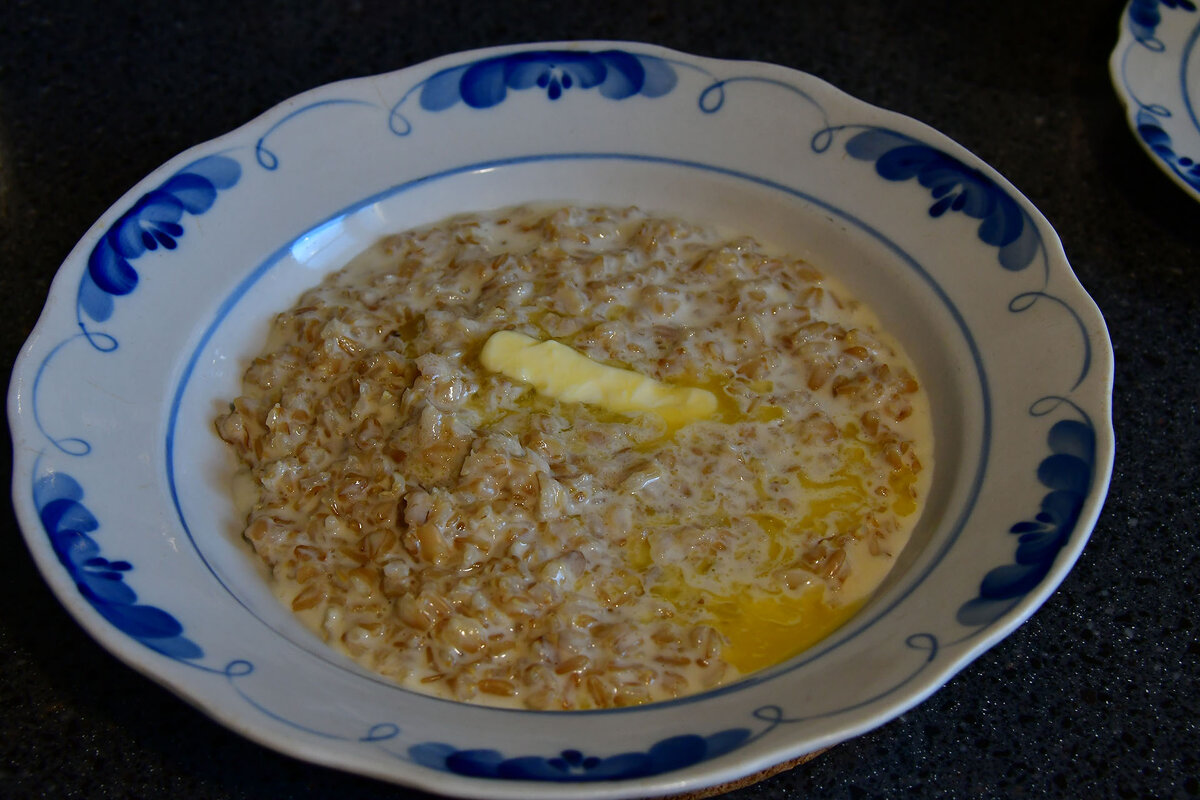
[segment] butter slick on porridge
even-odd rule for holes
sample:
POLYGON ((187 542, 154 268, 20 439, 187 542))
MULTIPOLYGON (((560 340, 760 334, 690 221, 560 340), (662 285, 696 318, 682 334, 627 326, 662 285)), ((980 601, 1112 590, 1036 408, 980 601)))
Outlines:
POLYGON ((756 242, 630 209, 522 208, 460 218, 383 239, 276 318, 267 346, 244 373, 243 393, 216 423, 253 487, 243 535, 272 572, 276 593, 320 635, 361 664, 412 689, 458 700, 537 709, 592 709, 653 702, 711 688, 792 656, 843 623, 877 586, 908 538, 926 493, 932 444, 927 401, 906 358, 867 310, 804 261, 766 252, 756 242))

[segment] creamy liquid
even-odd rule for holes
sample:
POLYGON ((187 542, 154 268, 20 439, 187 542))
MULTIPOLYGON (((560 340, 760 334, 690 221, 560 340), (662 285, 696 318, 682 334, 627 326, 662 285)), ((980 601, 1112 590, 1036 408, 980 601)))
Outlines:
POLYGON ((765 252, 754 242, 630 211, 518 209, 465 219, 380 241, 279 318, 263 357, 248 371, 242 405, 217 424, 261 487, 248 516, 247 537, 274 572, 276 590, 321 636, 368 666, 420 691, 495 705, 576 708, 643 702, 694 692, 787 659, 832 632, 858 609, 887 573, 912 532, 929 485, 933 443, 927 402, 902 351, 869 310, 803 262, 765 252), (589 367, 560 373, 556 384, 593 402, 571 402, 539 391, 478 361, 485 342, 499 330, 568 346, 586 359, 686 393, 698 389, 717 397, 716 414, 679 423, 668 413, 605 405, 606 384, 589 367), (386 504, 336 500, 327 485, 348 474, 368 492, 404 509, 387 518, 386 504), (357 381, 336 412, 313 413, 346 379, 357 381), (370 552, 372 537, 392 543, 386 552, 370 552), (336 430, 314 435, 314 416, 336 430))

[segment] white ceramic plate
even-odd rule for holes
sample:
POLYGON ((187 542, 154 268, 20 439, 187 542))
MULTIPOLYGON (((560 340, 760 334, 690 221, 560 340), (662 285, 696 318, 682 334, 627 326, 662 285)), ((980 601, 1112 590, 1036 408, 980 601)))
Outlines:
POLYGON ((1073 276, 1050 224, 1011 185, 967 151, 919 122, 863 104, 811 76, 773 65, 708 60, 642 44, 583 42, 511 47, 454 55, 389 74, 327 86, 289 100, 240 129, 180 155, 135 186, 86 233, 55 279, 45 311, 14 370, 8 405, 15 446, 14 501, 33 556, 59 598, 91 634, 126 662, 251 739, 304 759, 451 795, 503 797, 629 797, 690 791, 740 778, 877 727, 920 701, 1031 614, 1059 584, 1085 544, 1107 489, 1113 454, 1110 409, 1112 354, 1102 318, 1073 276), (552 714, 482 708, 419 696, 371 676, 315 639, 274 600, 239 539, 228 493, 228 456, 212 430, 213 414, 236 392, 247 358, 258 349, 270 315, 379 236, 450 215, 528 201, 628 204, 741 230, 805 256, 871 303, 917 361, 934 406, 936 438, 934 487, 915 535, 886 584, 850 623, 807 653, 740 683, 689 699, 633 709, 552 714))
POLYGON ((1110 73, 1118 95, 1125 104, 1129 123, 1141 144, 1158 166, 1195 199, 1200 200, 1200 50, 1196 47, 1200 32, 1200 15, 1193 0, 1132 0, 1122 15, 1118 41, 1110 59, 1110 73))

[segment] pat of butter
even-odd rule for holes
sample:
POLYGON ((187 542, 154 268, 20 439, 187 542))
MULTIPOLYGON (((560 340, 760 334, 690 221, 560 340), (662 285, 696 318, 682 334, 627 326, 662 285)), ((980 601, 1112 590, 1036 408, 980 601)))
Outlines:
POLYGON ((573 349, 554 340, 539 341, 523 334, 511 331, 501 331, 493 334, 484 345, 480 358, 485 368, 530 385, 539 392, 557 400, 593 404, 617 413, 656 413, 672 428, 715 415, 718 406, 714 393, 702 389, 669 385, 633 371, 599 363, 573 349))

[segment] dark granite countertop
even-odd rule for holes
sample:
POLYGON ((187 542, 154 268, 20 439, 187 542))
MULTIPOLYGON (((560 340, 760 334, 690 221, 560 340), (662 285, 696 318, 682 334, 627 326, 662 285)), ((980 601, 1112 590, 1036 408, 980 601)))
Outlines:
MULTIPOLYGON (((1106 316, 1115 346, 1117 460, 1109 498, 1089 545, 1063 585, 1031 620, 909 713, 802 766, 727 795, 742 800, 811 797, 1179 797, 1200 795, 1200 610, 1196 605, 1200 575, 1200 307, 1200 206, 1162 175, 1135 143, 1109 81, 1106 62, 1117 37, 1120 2, 1048 3, 1043 0, 979 3, 861 0, 857 2, 745 2, 470 3, 415 1, 85 3, 7 1, 0 9, 0 328, 9 366, 37 318, 52 276, 80 235, 131 185, 179 151, 232 129, 289 96, 327 82, 392 70, 457 50, 523 41, 592 37, 648 41, 707 56, 771 61, 816 74, 859 98, 924 120, 981 156, 1021 189, 1056 227, 1078 276, 1106 316)), ((10 511, 1 531, 6 567, 0 579, 0 797, 373 798, 416 796, 401 788, 301 763, 248 742, 123 665, 92 641, 61 608, 36 572, 10 511)))

